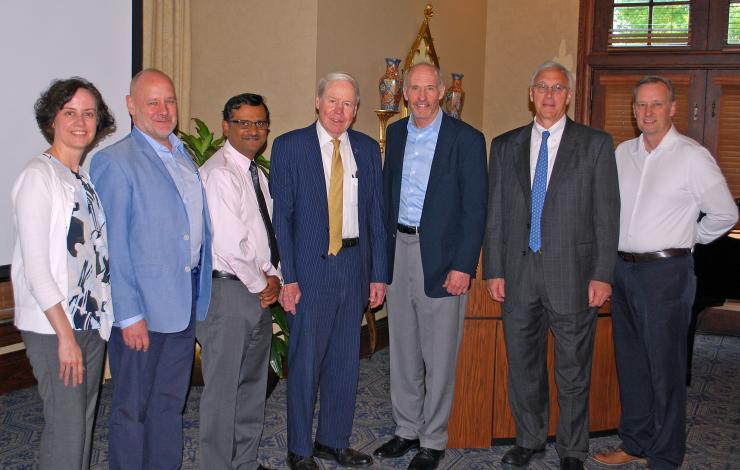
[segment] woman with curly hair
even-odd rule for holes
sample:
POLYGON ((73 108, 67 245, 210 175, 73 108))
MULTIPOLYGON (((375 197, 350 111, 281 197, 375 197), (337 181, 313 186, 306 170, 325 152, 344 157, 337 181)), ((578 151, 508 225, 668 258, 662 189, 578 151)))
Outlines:
POLYGON ((105 348, 113 317, 110 299, 109 271, 105 219, 102 207, 89 177, 79 164, 96 143, 115 129, 114 119, 96 87, 85 79, 74 77, 54 81, 35 103, 35 117, 42 133, 51 146, 43 153, 32 158, 15 181, 12 191, 13 209, 17 232, 12 265, 12 276, 15 304, 15 325, 20 330, 44 406, 44 427, 41 440, 39 469, 88 469, 90 461, 92 435, 105 348))

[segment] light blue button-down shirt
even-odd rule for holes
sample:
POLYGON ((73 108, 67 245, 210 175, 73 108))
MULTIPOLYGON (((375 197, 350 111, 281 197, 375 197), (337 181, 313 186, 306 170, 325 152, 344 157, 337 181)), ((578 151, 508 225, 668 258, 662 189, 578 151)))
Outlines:
MULTIPOLYGON (((173 133, 168 136, 172 151, 135 127, 133 131, 141 134, 162 161, 176 186, 184 204, 187 213, 189 224, 189 233, 182 233, 183 241, 189 241, 191 255, 190 268, 196 268, 200 262, 200 253, 203 236, 203 199, 202 186, 199 174, 195 165, 185 150, 182 141, 173 133)), ((115 324, 121 328, 125 328, 144 318, 143 313, 130 318, 124 321, 115 324)))
POLYGON ((415 227, 419 227, 429 177, 442 119, 443 113, 440 109, 433 121, 426 127, 419 129, 413 124, 413 116, 408 120, 407 133, 401 184, 399 214, 399 223, 415 227))

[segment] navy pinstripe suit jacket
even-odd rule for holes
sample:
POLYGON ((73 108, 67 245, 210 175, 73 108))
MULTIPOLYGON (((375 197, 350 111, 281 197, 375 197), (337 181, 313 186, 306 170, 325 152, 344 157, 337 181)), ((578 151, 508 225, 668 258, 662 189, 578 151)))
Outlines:
MULTIPOLYGON (((327 192, 317 132, 315 123, 307 127, 286 133, 275 139, 272 146, 270 188, 273 199, 273 222, 281 258, 281 265, 285 284, 298 282, 302 290, 311 288, 326 277, 329 230, 327 192)), ((358 189, 359 248, 362 262, 357 271, 365 290, 364 294, 367 299, 370 282, 387 282, 386 245, 382 203, 381 161, 378 143, 367 135, 351 130, 347 130, 357 167, 358 189)))

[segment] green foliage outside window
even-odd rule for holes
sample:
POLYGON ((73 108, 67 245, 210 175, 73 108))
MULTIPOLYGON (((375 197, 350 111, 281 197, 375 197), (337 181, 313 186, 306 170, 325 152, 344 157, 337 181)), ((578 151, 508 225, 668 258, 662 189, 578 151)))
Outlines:
POLYGON ((727 44, 734 45, 740 45, 740 2, 731 2, 729 8, 728 28, 727 39, 727 44))
POLYGON ((647 1, 643 0, 616 0, 613 12, 612 37, 611 46, 616 47, 682 46, 687 46, 689 41, 690 9, 689 0, 681 4, 660 5, 660 0, 647 1))

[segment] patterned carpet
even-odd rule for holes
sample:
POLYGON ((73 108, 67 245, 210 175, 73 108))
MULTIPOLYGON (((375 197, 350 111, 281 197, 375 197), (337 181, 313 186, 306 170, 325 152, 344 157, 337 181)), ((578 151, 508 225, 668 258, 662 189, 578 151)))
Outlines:
MULTIPOLYGON (((696 341, 692 387, 689 392, 688 415, 688 449, 683 469, 740 469, 740 337, 699 335, 696 341)), ((41 404, 35 387, 0 396, 0 469, 33 469, 43 422, 41 404)), ((372 358, 362 361, 352 446, 369 453, 391 436, 394 428, 391 413, 388 376, 389 372, 388 353, 385 349, 372 358)), ((286 444, 285 385, 282 381, 268 400, 264 433, 260 450, 260 459, 265 465, 280 469, 288 468, 285 462, 286 444)), ((448 450, 440 468, 461 470, 501 468, 500 459, 509 446, 501 445, 484 450, 448 450)), ((198 469, 198 402, 202 388, 193 386, 187 406, 185 428, 184 469, 198 469)), ((106 425, 112 385, 108 382, 103 389, 92 459, 94 469, 107 469, 107 432, 106 425)), ((548 444, 545 456, 529 465, 533 469, 558 469, 557 455, 552 444, 548 444)), ((412 457, 411 453, 401 459, 376 461, 372 469, 404 469, 412 457)), ((612 448, 619 443, 617 436, 590 439, 591 452, 612 448)), ((606 468, 589 459, 585 467, 592 469, 606 468)), ((331 469, 340 467, 320 460, 322 468, 331 469)), ((636 465, 622 468, 641 468, 636 465)))

